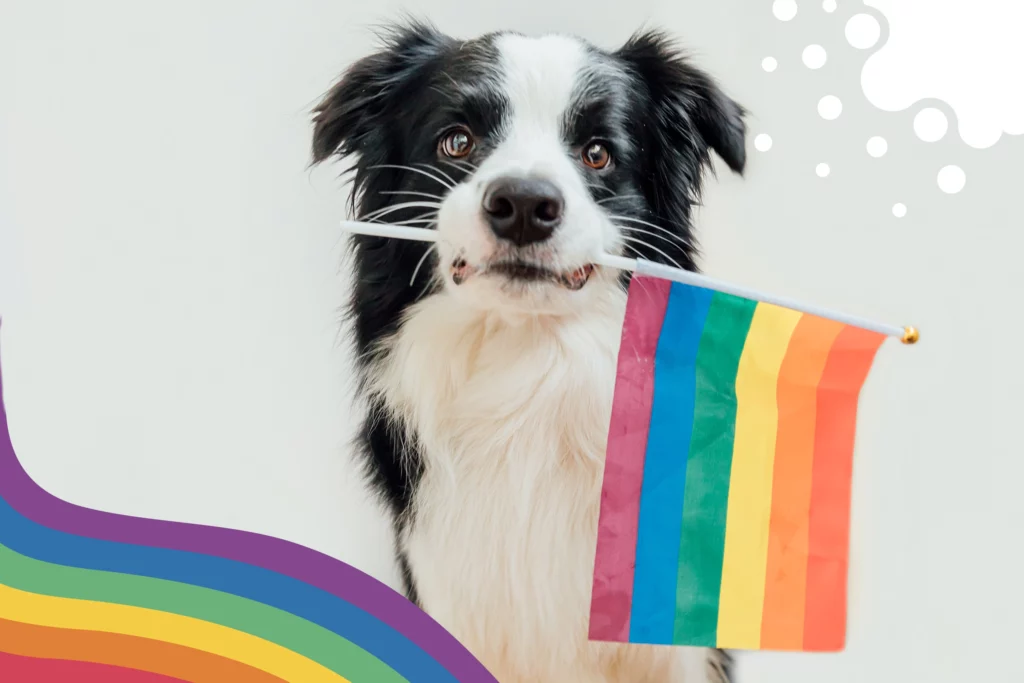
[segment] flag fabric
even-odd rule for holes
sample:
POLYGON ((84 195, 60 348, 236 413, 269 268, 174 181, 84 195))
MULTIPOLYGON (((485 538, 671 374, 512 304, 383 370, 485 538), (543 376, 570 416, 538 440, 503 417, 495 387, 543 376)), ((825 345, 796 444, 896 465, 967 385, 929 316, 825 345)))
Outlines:
POLYGON ((619 357, 602 493, 590 619, 591 640, 748 649, 835 651, 844 647, 852 460, 858 397, 884 335, 801 312, 691 285, 638 274, 631 279, 619 357))

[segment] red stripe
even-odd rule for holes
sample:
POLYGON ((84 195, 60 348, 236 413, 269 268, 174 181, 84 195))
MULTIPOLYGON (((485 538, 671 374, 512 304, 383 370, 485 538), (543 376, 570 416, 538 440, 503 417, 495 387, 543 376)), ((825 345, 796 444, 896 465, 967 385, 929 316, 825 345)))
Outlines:
POLYGON ((0 679, 6 683, 183 683, 182 679, 174 678, 133 669, 84 662, 28 657, 0 652, 0 679))
POLYGON ((879 346, 886 339, 883 335, 854 327, 846 327, 838 336, 830 352, 818 387, 816 424, 808 542, 808 556, 803 647, 809 651, 840 651, 845 644, 852 465, 859 393, 870 369, 879 346))
POLYGON ((654 390, 654 361, 672 282, 663 279, 634 276, 630 284, 618 362, 602 492, 590 621, 590 638, 594 640, 628 642, 639 512, 645 454, 654 390))

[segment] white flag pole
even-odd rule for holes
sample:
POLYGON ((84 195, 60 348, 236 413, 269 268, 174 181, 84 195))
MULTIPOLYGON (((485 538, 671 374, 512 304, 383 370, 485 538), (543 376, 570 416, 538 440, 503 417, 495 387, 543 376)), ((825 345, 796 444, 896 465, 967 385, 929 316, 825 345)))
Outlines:
MULTIPOLYGON (((919 331, 911 326, 901 327, 881 323, 793 300, 789 298, 769 294, 685 270, 643 260, 602 253, 596 260, 596 264, 701 287, 740 297, 785 307, 898 338, 905 344, 915 344, 919 338, 919 331)), ((341 221, 341 227, 349 233, 436 243, 440 237, 435 230, 429 229, 354 221, 341 221)))

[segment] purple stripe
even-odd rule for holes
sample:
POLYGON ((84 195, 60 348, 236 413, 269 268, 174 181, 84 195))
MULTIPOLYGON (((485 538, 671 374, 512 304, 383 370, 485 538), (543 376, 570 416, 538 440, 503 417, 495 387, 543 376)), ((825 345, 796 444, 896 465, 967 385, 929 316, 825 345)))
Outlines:
POLYGON ((10 437, 3 397, 3 378, 0 370, 0 496, 21 514, 44 526, 75 535, 129 544, 173 549, 216 556, 254 565, 289 576, 324 590, 375 616, 410 639, 460 681, 467 683, 498 683, 473 655, 439 624, 397 592, 357 569, 322 553, 287 541, 253 533, 200 525, 147 519, 107 513, 70 504, 47 493, 30 478, 17 459, 10 437))

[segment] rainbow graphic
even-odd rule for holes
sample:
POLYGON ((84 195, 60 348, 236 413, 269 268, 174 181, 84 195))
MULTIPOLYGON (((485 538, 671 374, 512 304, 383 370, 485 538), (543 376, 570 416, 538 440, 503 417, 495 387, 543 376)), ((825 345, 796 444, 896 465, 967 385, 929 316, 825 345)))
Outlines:
POLYGON ((279 539, 227 529, 122 516, 75 506, 47 494, 23 470, 12 447, 4 404, 0 402, 0 678, 5 681, 136 683, 192 682, 197 683, 343 683, 497 683, 493 676, 449 633, 401 595, 349 565, 312 550, 279 539))
POLYGON ((639 274, 631 281, 619 358, 603 490, 591 608, 590 637, 594 640, 735 648, 822 651, 842 649, 845 641, 849 519, 853 450, 859 394, 884 335, 767 303, 639 274))

